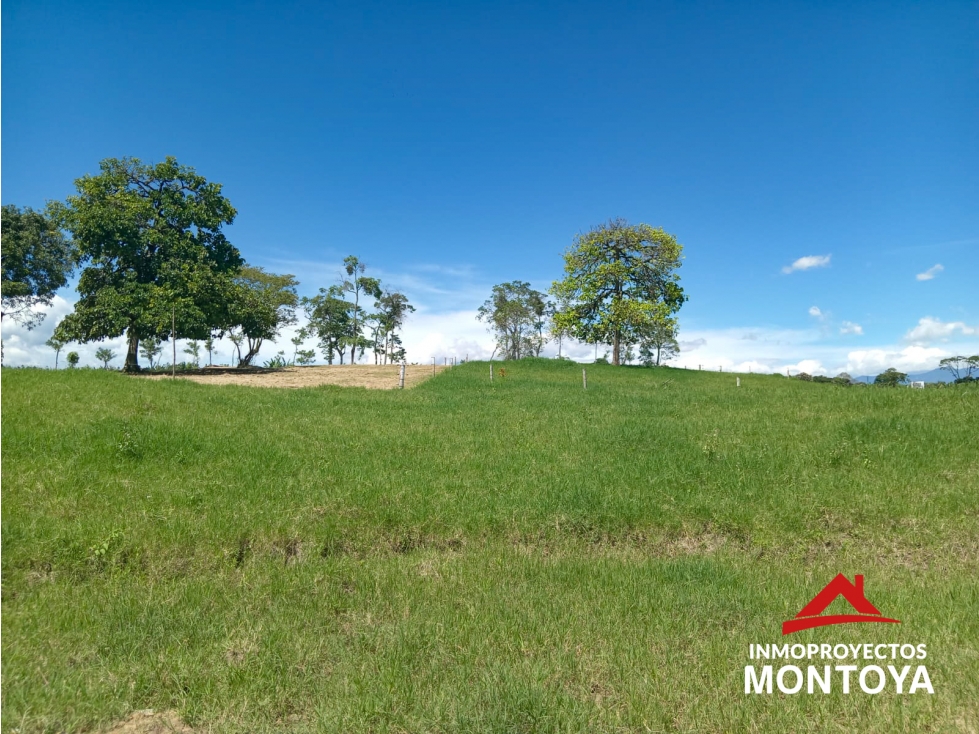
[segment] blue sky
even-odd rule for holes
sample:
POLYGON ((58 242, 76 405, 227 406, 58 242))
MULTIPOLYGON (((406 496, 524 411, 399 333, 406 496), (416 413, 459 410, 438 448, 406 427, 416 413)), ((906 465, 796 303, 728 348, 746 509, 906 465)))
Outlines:
MULTIPOLYGON (((240 214, 227 234, 250 262, 297 275, 306 294, 334 281, 343 256, 355 253, 385 280, 404 289, 420 307, 406 334, 410 360, 488 352, 489 338, 473 314, 494 283, 521 278, 544 288, 561 273, 561 253, 577 234, 613 216, 664 227, 686 245, 682 281, 690 300, 681 311, 681 363, 756 369, 872 372, 887 366, 926 369, 950 352, 979 351, 979 315, 973 282, 979 269, 979 11, 974 3, 308 3, 50 3, 9 0, 2 6, 2 201, 37 207, 72 193, 72 181, 109 156, 135 156, 150 162, 171 154, 223 187, 240 214)), ((48 363, 52 355, 39 347, 75 296, 68 288, 36 334, 4 325, 8 363, 48 363)))

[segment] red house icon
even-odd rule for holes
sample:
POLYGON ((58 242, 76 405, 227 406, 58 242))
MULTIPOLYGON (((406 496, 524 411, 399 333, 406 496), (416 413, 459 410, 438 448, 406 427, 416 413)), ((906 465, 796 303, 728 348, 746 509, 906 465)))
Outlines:
POLYGON ((794 618, 783 623, 783 635, 811 628, 853 622, 899 623, 899 620, 883 617, 881 613, 864 595, 864 575, 856 575, 852 584, 843 574, 839 574, 820 591, 794 618), (859 614, 829 615, 822 615, 823 611, 841 594, 859 614))

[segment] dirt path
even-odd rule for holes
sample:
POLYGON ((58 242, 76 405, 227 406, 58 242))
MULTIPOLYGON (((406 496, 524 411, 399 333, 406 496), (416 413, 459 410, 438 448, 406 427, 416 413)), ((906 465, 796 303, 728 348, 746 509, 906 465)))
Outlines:
MULTIPOLYGON (((203 369, 189 373, 177 373, 177 377, 204 384, 223 385, 230 384, 261 387, 300 388, 328 384, 351 387, 363 387, 371 389, 394 389, 398 387, 400 366, 396 365, 378 366, 370 365, 326 366, 294 367, 277 370, 261 370, 203 369)), ((406 369, 405 387, 412 387, 433 376, 432 365, 409 365, 406 369)), ((149 379, 170 379, 168 375, 145 375, 149 379)), ((436 373, 449 368, 436 365, 436 373)))

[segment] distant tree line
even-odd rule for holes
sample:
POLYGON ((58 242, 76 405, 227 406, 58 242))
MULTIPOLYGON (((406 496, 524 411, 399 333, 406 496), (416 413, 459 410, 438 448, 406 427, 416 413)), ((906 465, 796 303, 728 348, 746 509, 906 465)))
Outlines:
MULTIPOLYGON (((958 356, 942 359, 939 364, 940 369, 948 371, 952 377, 954 383, 959 384, 979 381, 975 375, 979 372, 979 355, 973 356, 958 356)), ((908 374, 891 367, 876 375, 873 381, 873 385, 881 387, 896 387, 909 384, 908 374)), ((833 378, 801 372, 793 377, 797 379, 812 382, 831 383, 843 386, 862 385, 867 383, 853 380, 850 375, 844 372, 833 378)))
MULTIPOLYGON (((43 311, 76 268, 80 268, 75 309, 59 323, 47 345, 54 350, 56 363, 66 344, 96 342, 125 335, 127 345, 123 370, 138 372, 140 356, 153 368, 159 365, 163 341, 183 339, 190 366, 199 366, 203 348, 211 364, 215 340, 226 337, 234 344, 237 367, 249 367, 267 341, 276 339, 284 327, 297 324, 297 310, 301 305, 310 321, 295 336, 292 362, 306 365, 315 361, 315 352, 302 348, 306 339, 315 338, 330 365, 348 349, 351 363, 372 349, 376 363, 401 362, 405 356, 399 332, 412 308, 404 294, 383 288, 378 279, 365 276, 365 265, 355 256, 344 260, 345 277, 313 298, 298 298, 296 277, 247 264, 222 231, 238 214, 220 187, 168 156, 161 164, 147 165, 134 158, 102 160, 99 173, 75 180, 76 193, 63 202, 51 202, 43 213, 10 205, 2 207, 2 317, 35 328, 45 316, 43 311), (374 311, 366 308, 372 298, 374 311)), ((118 355, 103 346, 95 356, 106 367, 118 355)), ((69 366, 78 365, 77 352, 69 353, 69 366)), ((282 351, 271 362, 285 364, 282 351)))
POLYGON ((344 261, 345 278, 339 283, 319 290, 318 296, 302 298, 302 302, 308 321, 307 332, 318 339, 319 346, 328 364, 343 363, 348 348, 351 365, 369 348, 373 352, 375 364, 390 364, 404 362, 405 351, 398 333, 409 313, 416 311, 404 294, 384 289, 379 279, 365 275, 366 267, 357 257, 349 256, 344 261), (374 298, 374 312, 369 312, 360 302, 367 298, 374 298))

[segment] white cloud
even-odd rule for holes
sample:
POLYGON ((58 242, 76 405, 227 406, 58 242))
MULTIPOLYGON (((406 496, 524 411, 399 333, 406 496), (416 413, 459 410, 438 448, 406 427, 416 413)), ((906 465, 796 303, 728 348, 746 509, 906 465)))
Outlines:
POLYGON ((440 365, 447 358, 454 357, 460 361, 466 358, 477 360, 490 358, 494 348, 494 341, 483 323, 477 321, 475 309, 442 313, 428 313, 424 312, 413 314, 406 322, 402 332, 402 338, 409 360, 427 364, 434 358, 440 365))
POLYGON ((799 258, 790 265, 782 268, 783 274, 788 274, 797 271, 802 271, 819 267, 827 267, 830 263, 831 255, 813 255, 799 258))
POLYGON ((744 373, 769 373, 773 370, 770 366, 754 360, 748 360, 732 364, 732 370, 730 371, 744 373))
MULTIPOLYGON (((821 329, 796 330, 764 328, 686 331, 681 328, 681 352, 670 365, 694 369, 786 373, 787 368, 792 374, 804 371, 810 374, 833 376, 845 371, 854 376, 878 374, 889 366, 908 372, 919 372, 936 368, 940 359, 960 353, 976 353, 976 344, 947 342, 938 346, 898 344, 886 344, 855 350, 836 340, 821 329), (683 346, 694 342, 702 342, 695 351, 683 346), (754 338, 745 339, 746 332, 754 338)), ((858 324, 843 321, 843 329, 850 328, 850 334, 860 335, 864 332, 858 324)), ((971 334, 956 325, 955 336, 971 334)))
POLYGON ((827 370, 819 360, 805 359, 792 364, 781 365, 776 371, 788 375, 796 375, 800 373, 805 373, 811 375, 828 375, 827 370))
POLYGON ((801 359, 815 348, 819 339, 819 333, 815 330, 782 330, 762 327, 745 329, 701 330, 683 330, 681 326, 680 354, 670 363, 675 366, 697 369, 752 372, 764 372, 783 371, 782 366, 793 359, 801 359))
POLYGON ((863 335, 863 329, 861 325, 848 321, 843 321, 840 330, 840 334, 845 335, 863 335))
POLYGON ((911 329, 904 337, 906 341, 920 345, 938 341, 946 342, 957 333, 964 336, 971 336, 979 334, 979 329, 971 327, 960 321, 954 322, 944 322, 939 319, 930 317, 924 317, 919 320, 918 325, 911 329))
POLYGON ((811 306, 808 311, 809 315, 818 318, 823 318, 823 313, 820 308, 816 306, 811 306))
POLYGON ((702 347, 707 343, 703 337, 688 341, 679 341, 678 344, 682 352, 687 352, 694 351, 702 347))
POLYGON ((919 281, 925 281, 932 280, 936 275, 944 270, 944 267, 940 264, 936 264, 925 271, 916 275, 916 279, 919 281))
POLYGON ((900 350, 876 349, 853 351, 848 353, 845 371, 854 376, 868 375, 872 376, 878 374, 888 368, 892 367, 905 372, 920 372, 936 368, 940 359, 951 354, 946 350, 934 347, 910 346, 900 350))

